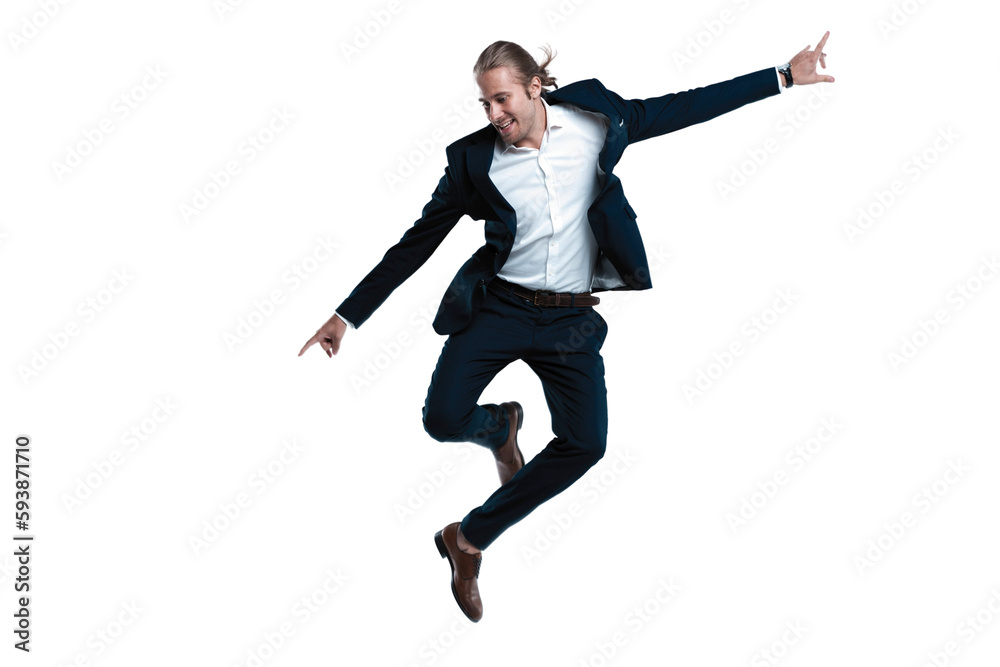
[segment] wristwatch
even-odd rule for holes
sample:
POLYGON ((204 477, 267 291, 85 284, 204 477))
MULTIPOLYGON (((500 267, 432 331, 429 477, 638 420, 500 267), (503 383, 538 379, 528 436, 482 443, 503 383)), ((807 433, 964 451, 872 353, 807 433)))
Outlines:
POLYGON ((785 78, 787 84, 786 87, 791 89, 793 82, 791 71, 791 67, 790 62, 779 67, 778 70, 785 78))

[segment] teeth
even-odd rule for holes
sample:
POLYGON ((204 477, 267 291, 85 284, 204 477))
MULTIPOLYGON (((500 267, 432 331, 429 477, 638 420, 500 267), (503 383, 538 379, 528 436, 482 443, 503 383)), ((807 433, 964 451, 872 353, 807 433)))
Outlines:
POLYGON ((499 126, 502 130, 503 129, 510 125, 513 121, 511 120, 499 126))

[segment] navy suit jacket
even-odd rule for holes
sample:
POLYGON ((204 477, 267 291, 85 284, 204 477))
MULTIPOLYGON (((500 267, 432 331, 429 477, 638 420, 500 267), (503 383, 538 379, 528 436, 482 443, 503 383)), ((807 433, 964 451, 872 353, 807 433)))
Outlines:
MULTIPOLYGON (((444 295, 433 324, 439 334, 457 333, 470 323, 484 297, 487 283, 496 276, 509 256, 515 238, 516 214, 488 177, 498 131, 491 124, 448 145, 446 170, 420 217, 336 310, 359 328, 389 295, 425 262, 464 214, 485 223, 485 242, 460 269, 444 295)), ((588 218, 600 251, 592 291, 627 289, 639 290, 651 288, 648 263, 634 213, 613 170, 628 145, 708 120, 742 106, 780 93, 775 69, 771 67, 726 81, 686 91, 645 99, 624 99, 593 78, 541 93, 549 104, 567 103, 608 117, 609 129, 597 162, 604 173, 600 191, 588 211, 588 218)))

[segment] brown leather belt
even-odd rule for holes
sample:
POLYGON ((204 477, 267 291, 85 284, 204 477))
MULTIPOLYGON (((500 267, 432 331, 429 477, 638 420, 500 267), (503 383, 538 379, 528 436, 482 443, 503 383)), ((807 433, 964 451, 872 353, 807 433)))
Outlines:
POLYGON ((519 297, 530 300, 534 305, 542 307, 584 307, 597 305, 600 301, 599 297, 594 296, 589 292, 576 294, 572 293, 558 293, 542 290, 531 290, 495 277, 488 285, 488 287, 511 293, 519 297))

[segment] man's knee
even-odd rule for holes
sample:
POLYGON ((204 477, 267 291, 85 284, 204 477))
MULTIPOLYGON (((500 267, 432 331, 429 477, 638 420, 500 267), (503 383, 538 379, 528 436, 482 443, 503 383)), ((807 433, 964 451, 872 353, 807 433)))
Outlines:
POLYGON ((426 404, 423 410, 423 426, 428 435, 437 441, 444 442, 452 441, 462 434, 463 430, 457 420, 448 410, 437 409, 426 404))
POLYGON ((438 413, 429 411, 426 406, 423 410, 423 417, 422 419, 424 428, 427 434, 434 439, 443 442, 448 439, 447 426, 446 422, 441 417, 438 413))
POLYGON ((606 452, 606 435, 601 435, 595 434, 581 445, 587 459, 592 466, 602 459, 606 452))
POLYGON ((607 433, 605 429, 596 428, 585 431, 578 431, 571 440, 572 444, 580 461, 585 464, 588 469, 602 459, 606 451, 607 433))

